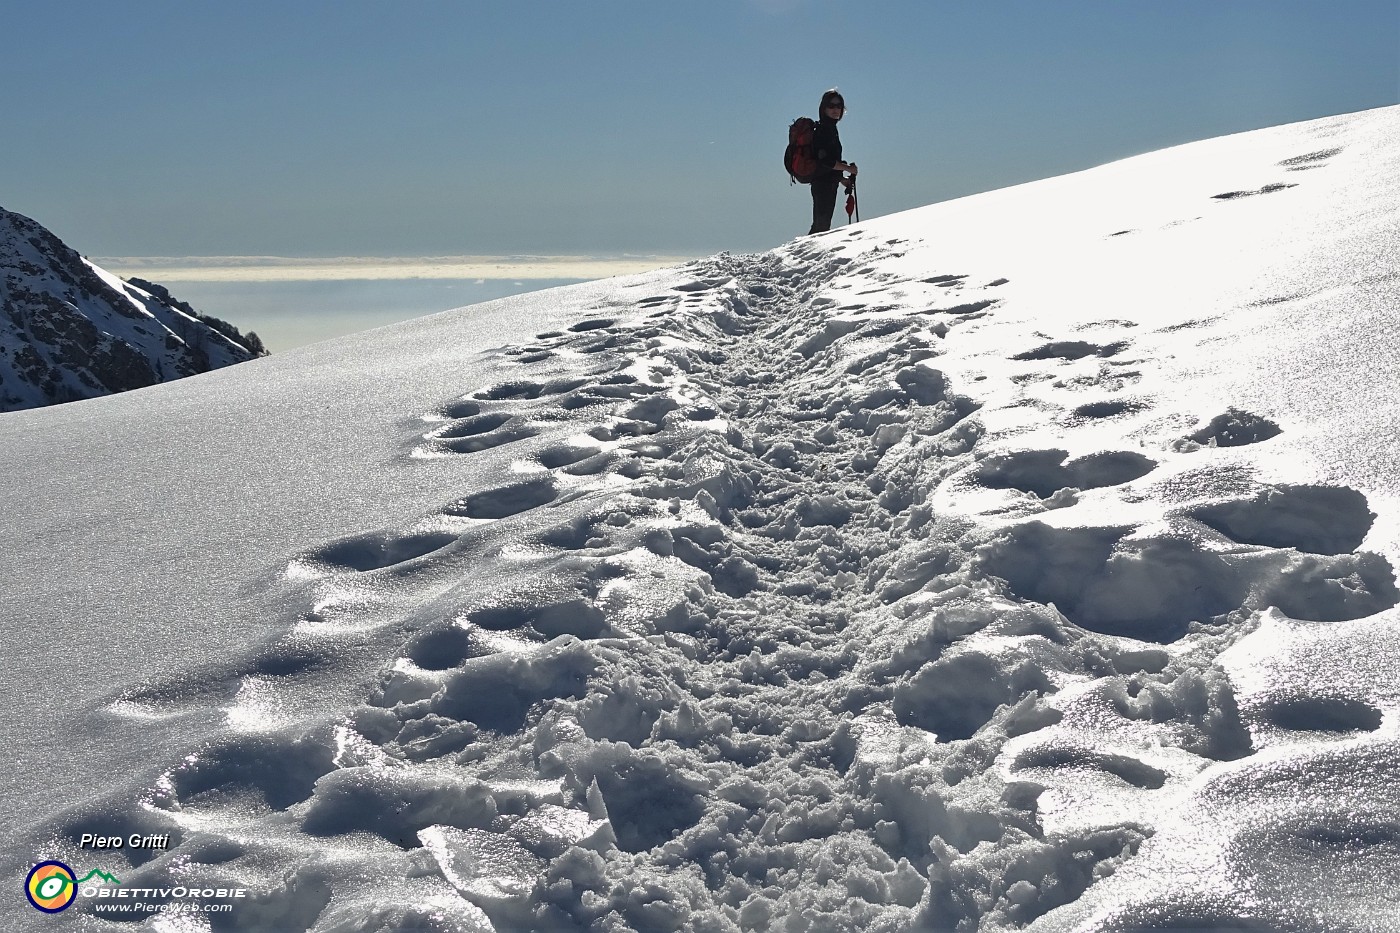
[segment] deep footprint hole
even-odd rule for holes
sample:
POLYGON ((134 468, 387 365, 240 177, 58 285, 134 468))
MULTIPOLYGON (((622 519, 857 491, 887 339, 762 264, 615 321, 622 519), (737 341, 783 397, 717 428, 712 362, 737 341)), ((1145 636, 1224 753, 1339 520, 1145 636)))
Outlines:
POLYGON ((219 791, 234 787, 246 787, 257 791, 272 809, 282 810, 310 797, 317 780, 335 768, 334 750, 309 736, 292 740, 282 736, 240 736, 202 751, 167 774, 168 783, 182 803, 188 804, 192 798, 209 791, 219 791))
POLYGON ((977 479, 984 487, 995 489, 1016 489, 1031 493, 1042 499, 1048 499, 1061 489, 1068 488, 1082 490, 1121 485, 1143 477, 1156 468, 1157 462, 1141 454, 1130 451, 1113 451, 1091 454, 1066 463, 1067 452, 1062 450, 1022 451, 988 457, 978 466, 977 479))
POLYGON ((441 417, 454 420, 477 415, 482 411, 481 403, 470 400, 459 400, 441 407, 436 413, 441 417))
POLYGON ((607 328, 612 326, 616 323, 614 319, 608 319, 604 318, 587 320, 576 323, 568 328, 569 332, 580 333, 607 328))
POLYGON ((1266 705, 1261 711, 1262 718, 1278 727, 1292 731, 1348 732, 1359 731, 1374 731, 1380 728, 1383 716, 1381 710, 1360 700, 1333 696, 1315 696, 1280 700, 1266 705))
POLYGON ((568 635, 587 640, 603 637, 611 631, 603 612, 581 596, 576 598, 558 600, 544 605, 517 606, 507 605, 485 607, 470 614, 468 620, 484 629, 492 631, 511 631, 532 630, 547 639, 568 635))
POLYGON ((502 519, 543 506, 553 501, 557 495, 557 488, 552 478, 544 478, 509 485, 467 496, 452 503, 443 510, 445 515, 480 519, 502 519))
POLYGON ((533 437, 539 433, 537 429, 522 424, 480 434, 437 441, 435 446, 454 454, 471 454, 533 437))
POLYGON ((1270 419, 1231 407, 1224 413, 1215 417, 1204 427, 1188 436, 1188 440, 1197 444, 1210 447, 1230 447, 1250 445, 1268 440, 1282 433, 1282 428, 1270 419))
POLYGON ((630 853, 644 852, 670 841, 676 833, 696 824, 704 813, 703 803, 697 795, 670 776, 661 764, 647 761, 597 775, 598 785, 607 806, 619 848, 630 853))
POLYGON ((978 549, 976 561, 987 574, 1002 578, 1017 596, 1056 606, 1071 621, 1091 631, 1161 643, 1174 641, 1186 634, 1192 623, 1223 624, 1238 610, 1275 607, 1293 619, 1322 622, 1348 621, 1372 615, 1400 603, 1393 568, 1380 555, 1289 555, 1276 552, 1226 554, 1203 548, 1193 538, 1176 536, 1126 540, 1132 528, 1054 528, 1037 521, 1012 528, 978 549))
POLYGON ((1261 491, 1252 498, 1202 506, 1187 513, 1193 518, 1239 543, 1278 548, 1291 548, 1310 553, 1335 555, 1353 552, 1361 546, 1375 519, 1364 494, 1346 487, 1284 485, 1261 491))
POLYGON ((512 415, 501 413, 494 413, 467 417, 432 433, 433 438, 446 440, 473 436, 485 433, 500 427, 511 419, 512 415))
POLYGON ((1092 751, 1070 747, 1043 747, 1027 751, 1018 757, 1011 767, 1013 771, 1040 768, 1056 770, 1070 768, 1088 768, 1111 774, 1133 786, 1145 789, 1158 789, 1165 785, 1166 773, 1140 760, 1124 755, 1092 751))
POLYGON ((1301 166, 1310 166, 1331 159, 1342 152, 1342 148, 1329 148, 1329 149, 1317 151, 1293 157, 1279 162, 1280 166, 1291 168, 1301 166))
POLYGON ((1110 400, 1090 403, 1079 406, 1073 410, 1072 417, 1080 419, 1106 419, 1143 410, 1145 406, 1141 403, 1124 400, 1110 400))
POLYGON ((457 535, 444 532, 430 532, 400 536, 384 534, 373 534, 349 539, 330 545, 313 556, 319 563, 361 572, 375 571, 422 557, 448 546, 457 540, 457 535))
POLYGON ((1034 361, 1058 359, 1069 361, 1082 359, 1089 356, 1110 357, 1123 351, 1129 344, 1125 342, 1101 345, 1085 341, 1055 341, 1016 355, 1011 358, 1020 361, 1034 361))
POLYGON ((1041 669, 1027 660, 1014 665, 978 652, 967 652, 941 658, 922 667, 916 674, 900 683, 893 693, 893 711, 900 724, 934 732, 939 741, 965 740, 970 738, 993 718, 999 708, 1016 703, 1031 693, 1050 694, 1056 688, 1041 669))
POLYGON ((565 444, 550 447, 537 453, 536 460, 543 466, 549 469, 557 469, 570 466, 595 455, 600 452, 600 448, 580 445, 569 445, 565 444))
POLYGON ((468 631, 454 624, 416 634, 405 646, 402 652, 419 667, 426 670, 437 671, 454 668, 474 654, 472 640, 468 631))
POLYGON ((507 653, 500 653, 468 661, 462 668, 450 674, 440 693, 433 697, 433 712, 450 720, 474 723, 483 729, 502 734, 521 732, 532 707, 544 700, 580 699, 587 692, 589 679, 596 669, 599 661, 575 641, 571 647, 564 647, 543 657, 525 658, 507 653))
POLYGON ((531 399, 536 398, 545 391, 545 385, 537 382, 529 381, 517 381, 504 383, 482 389, 475 393, 473 397, 484 400, 495 401, 510 399, 531 399))

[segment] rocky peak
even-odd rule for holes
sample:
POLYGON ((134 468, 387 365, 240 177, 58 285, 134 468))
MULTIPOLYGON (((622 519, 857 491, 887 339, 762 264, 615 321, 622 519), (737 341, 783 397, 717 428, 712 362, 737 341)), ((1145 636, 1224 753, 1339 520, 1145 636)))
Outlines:
POLYGON ((267 355, 255 333, 244 335, 225 321, 202 315, 158 285, 137 279, 125 281, 88 261, 33 219, 0 208, 0 411, 11 411, 96 397, 180 378, 267 355))

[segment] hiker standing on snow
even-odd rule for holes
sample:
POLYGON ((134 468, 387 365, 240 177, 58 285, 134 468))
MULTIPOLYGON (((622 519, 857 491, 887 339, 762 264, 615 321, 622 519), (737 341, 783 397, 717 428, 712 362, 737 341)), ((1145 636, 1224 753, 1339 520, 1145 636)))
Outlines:
POLYGON ((813 202, 813 221, 809 235, 829 230, 837 201, 838 189, 843 181, 843 173, 849 172, 853 180, 857 173, 856 164, 841 161, 842 147, 837 127, 845 112, 844 99, 840 92, 834 88, 825 92, 821 100, 819 116, 813 135, 813 147, 819 170, 810 185, 813 202))

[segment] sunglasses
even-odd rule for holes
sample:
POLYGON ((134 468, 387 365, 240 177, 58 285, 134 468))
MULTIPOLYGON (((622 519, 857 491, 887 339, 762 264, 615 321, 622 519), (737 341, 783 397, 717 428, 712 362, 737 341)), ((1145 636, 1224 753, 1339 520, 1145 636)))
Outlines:
POLYGON ((839 101, 834 100, 829 102, 825 105, 828 109, 833 108, 844 110, 844 101, 839 101))

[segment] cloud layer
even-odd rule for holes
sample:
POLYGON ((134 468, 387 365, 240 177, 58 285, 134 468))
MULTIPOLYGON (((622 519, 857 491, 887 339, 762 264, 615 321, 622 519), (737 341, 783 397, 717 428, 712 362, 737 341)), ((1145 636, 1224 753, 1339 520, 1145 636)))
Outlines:
POLYGON ((168 282, 247 282, 421 279, 476 280, 563 279, 593 279, 649 271, 685 262, 692 257, 670 256, 518 256, 368 257, 300 258, 255 256, 197 257, 111 257, 94 259, 99 265, 125 277, 138 276, 168 282))

